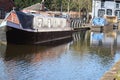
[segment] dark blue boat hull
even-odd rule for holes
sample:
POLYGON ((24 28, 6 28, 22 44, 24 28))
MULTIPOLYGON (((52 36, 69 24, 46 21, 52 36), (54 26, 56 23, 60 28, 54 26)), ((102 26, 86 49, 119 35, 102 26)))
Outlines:
POLYGON ((41 44, 50 43, 57 42, 61 40, 72 39, 72 31, 58 31, 44 32, 32 32, 26 31, 19 29, 8 27, 7 26, 8 29, 6 33, 7 41, 7 43, 24 44, 41 44))

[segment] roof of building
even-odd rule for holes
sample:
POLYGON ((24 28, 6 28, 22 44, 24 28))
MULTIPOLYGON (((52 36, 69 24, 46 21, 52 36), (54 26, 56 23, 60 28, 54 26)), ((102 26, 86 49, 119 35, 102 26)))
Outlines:
POLYGON ((22 10, 32 10, 39 11, 44 10, 44 5, 40 3, 37 3, 33 5, 25 8, 22 10))
POLYGON ((8 12, 9 11, 14 7, 15 7, 15 5, 13 1, 14 0, 0 0, 0 9, 2 9, 8 12))

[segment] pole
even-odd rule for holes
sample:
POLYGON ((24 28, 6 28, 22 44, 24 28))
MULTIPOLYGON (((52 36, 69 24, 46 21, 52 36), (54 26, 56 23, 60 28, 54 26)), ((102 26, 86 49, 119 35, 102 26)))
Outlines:
POLYGON ((69 13, 69 8, 70 0, 68 0, 68 15, 69 13))
POLYGON ((44 0, 41 1, 42 7, 39 9, 44 10, 45 10, 45 5, 44 7, 45 3, 44 5, 44 0))
POLYGON ((95 18, 95 12, 96 2, 97 1, 93 0, 94 2, 94 14, 93 18, 95 18))
POLYGON ((60 0, 61 2, 61 14, 62 12, 62 0, 60 0))
POLYGON ((44 2, 44 0, 41 1, 44 2))
POLYGON ((80 0, 79 1, 79 19, 81 15, 80 11, 80 9, 81 3, 80 5, 80 0))

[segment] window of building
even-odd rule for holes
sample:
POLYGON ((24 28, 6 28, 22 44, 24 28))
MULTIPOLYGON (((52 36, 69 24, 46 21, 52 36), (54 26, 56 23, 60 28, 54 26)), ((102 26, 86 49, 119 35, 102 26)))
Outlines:
POLYGON ((115 13, 115 14, 120 20, 120 10, 116 10, 115 13))
POLYGON ((1 7, 0 10, 0 19, 3 19, 5 17, 5 13, 3 9, 1 7))
POLYGON ((98 17, 103 17, 105 13, 105 10, 103 9, 99 9, 98 12, 98 17))
POLYGON ((107 9, 106 15, 107 14, 108 15, 112 15, 112 9, 107 9))
POLYGON ((101 8, 105 8, 105 3, 103 2, 101 2, 101 8))
POLYGON ((119 3, 116 3, 116 8, 119 8, 119 3))

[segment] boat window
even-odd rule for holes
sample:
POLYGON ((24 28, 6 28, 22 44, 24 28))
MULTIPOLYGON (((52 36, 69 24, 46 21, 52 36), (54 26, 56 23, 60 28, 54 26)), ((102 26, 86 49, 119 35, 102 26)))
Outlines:
POLYGON ((48 19, 48 26, 50 29, 51 25, 51 21, 52 20, 48 19))
POLYGON ((105 10, 103 9, 99 9, 98 12, 98 17, 103 17, 105 13, 105 10))
POLYGON ((107 9, 107 13, 106 11, 107 15, 112 15, 112 9, 107 9))
POLYGON ((42 22, 43 22, 42 18, 38 18, 38 24, 39 28, 42 27, 42 22))
POLYGON ((57 27, 57 19, 54 19, 54 26, 52 27, 57 27))

